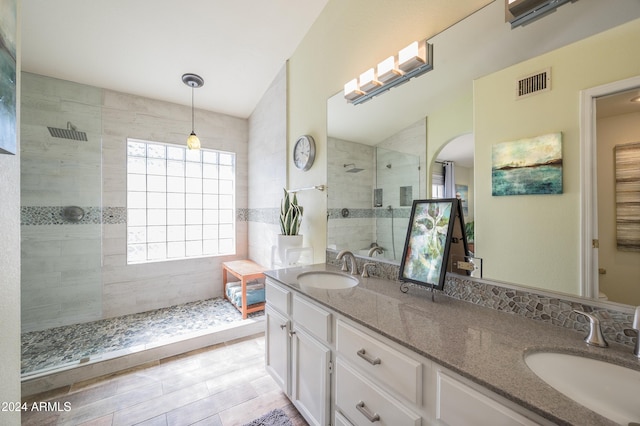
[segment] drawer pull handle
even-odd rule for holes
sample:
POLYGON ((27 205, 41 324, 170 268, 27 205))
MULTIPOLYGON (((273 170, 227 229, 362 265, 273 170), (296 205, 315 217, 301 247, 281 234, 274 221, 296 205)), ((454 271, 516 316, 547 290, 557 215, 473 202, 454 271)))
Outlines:
POLYGON ((289 337, 293 337, 294 334, 295 336, 296 332, 297 331, 291 331, 287 334, 289 334, 289 337))
POLYGON ((380 421, 380 417, 379 414, 375 413, 371 414, 365 407, 365 403, 363 401, 359 401, 356 405, 357 410, 359 411, 372 423, 379 421, 380 421))
POLYGON ((280 327, 281 329, 285 329, 287 326, 286 322, 285 324, 281 324, 280 327))
POLYGON ((366 361, 373 365, 377 365, 382 363, 380 358, 372 358, 366 354, 365 349, 360 349, 357 353, 357 355, 364 359, 366 361))

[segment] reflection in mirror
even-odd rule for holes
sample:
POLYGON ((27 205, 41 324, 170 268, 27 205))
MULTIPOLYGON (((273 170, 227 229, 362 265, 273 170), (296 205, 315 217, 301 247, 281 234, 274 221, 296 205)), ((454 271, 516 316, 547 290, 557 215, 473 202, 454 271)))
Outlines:
POLYGON ((453 186, 455 197, 461 199, 462 210, 469 251, 474 252, 475 231, 474 210, 474 171, 473 167, 474 159, 474 139, 472 134, 468 133, 457 137, 453 139, 444 146, 437 156, 430 169, 432 174, 431 198, 447 198, 444 191, 445 183, 445 173, 443 165, 446 161, 454 165, 452 174, 454 185, 453 186))
POLYGON ((598 203, 597 220, 594 224, 599 242, 597 259, 598 273, 594 277, 598 281, 599 299, 640 306, 640 288, 637 283, 640 272, 640 225, 638 201, 640 197, 638 174, 640 167, 640 102, 633 99, 640 99, 640 86, 630 90, 596 98, 597 199, 598 203))
MULTIPOLYGON (((576 2, 532 24, 512 31, 508 25, 497 28, 494 17, 503 12, 504 5, 496 2, 430 39, 435 48, 434 71, 355 108, 336 95, 328 100, 327 120, 329 137, 376 147, 382 140, 420 118, 425 126, 428 116, 429 130, 422 138, 422 148, 428 152, 420 161, 420 198, 426 198, 426 175, 430 180, 440 165, 435 162, 442 146, 464 132, 474 131, 475 165, 470 172, 467 222, 479 222, 475 228, 475 255, 484 259, 484 275, 491 280, 579 296, 589 294, 583 291, 583 264, 595 264, 581 260, 582 239, 592 241, 581 224, 582 176, 581 127, 578 100, 583 89, 637 74, 637 59, 625 56, 622 49, 637 44, 639 10, 636 3, 623 2, 604 13, 600 2, 576 2), (563 131, 563 156, 574 166, 564 169, 564 194, 550 196, 491 197, 491 148, 493 144, 556 131, 563 131), (553 82, 551 90, 525 99, 514 100, 513 83, 522 77, 537 71, 542 67, 552 67, 552 78, 573 76, 553 82), (592 52, 603 66, 592 67, 582 63, 585 51, 592 52), (469 108, 460 100, 471 99, 469 108), (620 48, 616 49, 605 48, 613 43, 620 48), (570 28, 565 25, 570 20, 576 25, 570 28), (396 124, 389 123, 392 113, 396 124), (570 18, 581 15, 579 22, 570 18)), ((339 157, 340 151, 329 143, 327 152, 330 163, 345 164, 339 157)), ((337 231, 332 214, 328 228, 329 245, 337 244, 337 231)), ((330 198, 341 189, 330 188, 328 208, 337 208, 330 198)), ((619 302, 640 304, 625 295, 619 302)), ((604 268, 612 278, 613 261, 604 268)), ((330 167, 327 179, 332 180, 335 173, 330 167)), ((349 200, 357 200, 358 194, 350 194, 349 200)), ((367 243, 361 241, 355 253, 367 243)), ((456 166, 458 178, 464 173, 456 166)), ((373 196, 367 191, 368 203, 373 196)), ((397 151, 402 149, 385 147, 397 151)))
POLYGON ((362 256, 381 258, 397 262, 401 254, 407 229, 409 216, 413 200, 422 195, 420 177, 421 152, 424 159, 425 146, 424 141, 425 131, 424 121, 422 120, 373 146, 344 140, 329 136, 328 141, 328 247, 340 250, 346 249, 362 256))

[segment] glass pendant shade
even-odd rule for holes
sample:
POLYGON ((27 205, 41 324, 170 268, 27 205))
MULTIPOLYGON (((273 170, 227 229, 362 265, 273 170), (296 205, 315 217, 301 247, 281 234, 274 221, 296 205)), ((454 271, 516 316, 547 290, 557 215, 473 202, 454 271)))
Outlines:
POLYGON ((201 148, 201 144, 199 139, 196 134, 192 131, 190 135, 187 140, 187 145, 190 150, 192 149, 196 149, 196 150, 201 148))
POLYGON ((187 73, 182 76, 183 83, 190 87, 192 96, 191 99, 192 131, 187 139, 187 145, 188 149, 193 150, 198 150, 202 147, 199 139, 195 133, 194 126, 195 117, 194 104, 194 89, 200 87, 204 84, 204 80, 199 76, 195 74, 187 73))

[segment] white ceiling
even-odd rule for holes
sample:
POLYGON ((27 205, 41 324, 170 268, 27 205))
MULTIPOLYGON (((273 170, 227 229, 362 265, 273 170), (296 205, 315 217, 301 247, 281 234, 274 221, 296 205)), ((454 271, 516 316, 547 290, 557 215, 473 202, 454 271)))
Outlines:
MULTIPOLYGON (((204 87, 195 90, 195 107, 247 118, 329 0, 92 0, 22 0, 22 67, 25 71, 190 106, 191 90, 182 83, 181 75, 188 72, 199 74, 205 81, 204 87)), ((407 85, 355 109, 379 108, 387 117, 400 115, 407 124, 417 120, 402 107, 384 105, 381 99, 398 99, 406 106, 405 94, 392 92, 411 91, 420 98, 434 101, 430 87, 440 87, 435 96, 459 92, 475 78, 496 68, 506 66, 498 57, 511 57, 508 63, 584 36, 584 31, 575 31, 580 21, 569 19, 586 7, 602 9, 603 19, 587 33, 599 31, 637 15, 638 0, 618 0, 616 11, 597 0, 581 0, 561 8, 547 19, 546 25, 565 25, 564 31, 556 32, 547 40, 529 36, 527 27, 511 31, 501 16, 495 16, 488 21, 492 29, 485 29, 487 21, 471 19, 459 26, 466 29, 453 37, 453 46, 446 45, 448 30, 442 35, 434 37, 436 70, 419 79, 428 89, 414 90, 407 85), (489 66, 464 67, 467 58, 475 58, 479 51, 491 61, 489 66), (495 55, 496 50, 505 49, 495 40, 507 41, 511 55, 495 55), (526 53, 527 40, 536 40, 535 47, 526 53), (559 36, 568 37, 559 43, 559 36)), ((381 137, 387 132, 368 124, 369 133, 381 137)), ((415 106, 416 117, 424 117, 429 111, 415 106)), ((488 17, 488 9, 475 14, 488 17)), ((500 9, 498 0, 489 9, 500 9)), ((386 120, 376 119, 380 127, 386 120)), ((344 119, 354 127, 352 119, 344 119)))
POLYGON ((205 79, 205 85, 194 92, 195 107, 245 118, 252 113, 256 105, 325 6, 328 0, 22 0, 22 70, 29 72, 185 105, 191 105, 191 89, 182 83, 181 76, 185 73, 196 73, 205 79))

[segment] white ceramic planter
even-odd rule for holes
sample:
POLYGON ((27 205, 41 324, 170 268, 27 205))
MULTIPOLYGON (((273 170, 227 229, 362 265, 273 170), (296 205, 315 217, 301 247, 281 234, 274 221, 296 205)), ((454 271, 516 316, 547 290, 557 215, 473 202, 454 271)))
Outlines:
POLYGON ((280 261, 283 266, 294 264, 298 261, 300 256, 300 252, 290 254, 288 260, 286 257, 286 250, 292 248, 301 248, 303 243, 303 235, 286 235, 278 234, 277 237, 277 246, 278 254, 280 261))

